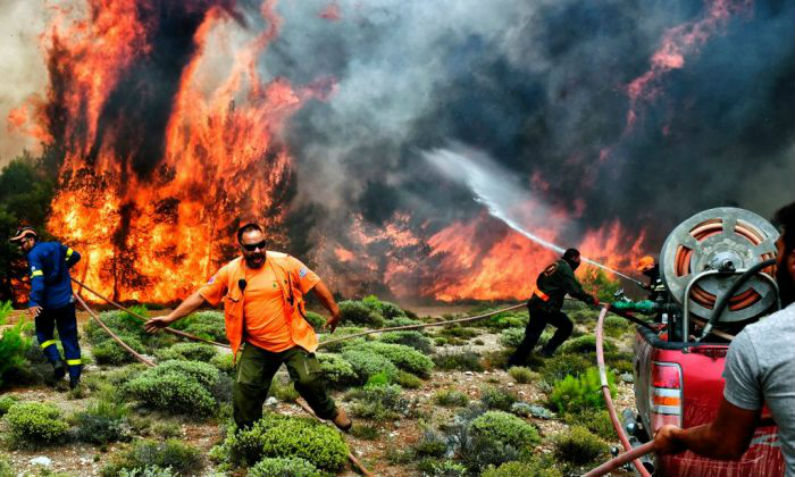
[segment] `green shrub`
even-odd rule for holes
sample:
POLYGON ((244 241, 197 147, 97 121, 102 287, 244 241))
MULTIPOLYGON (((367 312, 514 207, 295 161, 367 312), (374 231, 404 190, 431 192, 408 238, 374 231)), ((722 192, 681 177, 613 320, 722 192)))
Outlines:
POLYGON ((70 425, 61 418, 61 413, 57 408, 49 404, 34 402, 20 402, 10 407, 4 418, 8 425, 13 444, 19 446, 36 446, 42 444, 53 444, 61 442, 65 439, 70 425))
MULTIPOLYGON (((345 326, 341 327, 338 327, 333 334, 319 334, 318 338, 321 343, 328 341, 337 340, 346 336, 347 336, 365 331, 365 328, 359 327, 354 327, 345 326)), ((364 339, 357 338, 337 342, 321 346, 322 350, 328 352, 341 352, 344 348, 352 346, 353 344, 364 343, 364 339)))
POLYGON ((12 477, 17 475, 16 471, 13 468, 9 462, 4 458, 0 457, 0 476, 8 477, 12 477))
POLYGON ((323 471, 336 472, 345 464, 349 450, 341 436, 337 431, 312 419, 284 416, 269 413, 250 428, 240 430, 230 427, 225 440, 210 452, 213 457, 236 466, 250 466, 266 457, 301 458, 311 462, 314 466, 323 471))
MULTIPOLYGON (((27 332, 31 327, 30 322, 20 317, 16 324, 4 330, 0 339, 0 386, 2 386, 7 374, 12 371, 25 369, 27 366, 26 352, 31 348, 32 339, 27 336, 27 332)), ((7 317, 11 311, 11 301, 0 302, 0 326, 4 325, 7 317)))
POLYGON ((617 435, 607 410, 595 410, 591 409, 575 414, 568 414, 565 418, 566 423, 570 425, 581 425, 585 427, 593 433, 604 439, 611 440, 615 440, 617 435))
POLYGON ((418 351, 429 355, 433 350, 433 344, 430 338, 418 331, 408 330, 406 331, 395 331, 383 333, 378 339, 380 341, 384 343, 398 344, 412 347, 418 351))
POLYGON ((414 349, 408 346, 396 344, 392 344, 377 342, 369 342, 352 348, 360 351, 371 352, 383 356, 391 362, 398 368, 424 378, 428 378, 434 366, 433 361, 425 355, 414 349))
POLYGON ((503 389, 491 386, 486 386, 481 389, 481 400, 487 409, 496 409, 507 412, 510 411, 511 407, 517 400, 516 395, 503 389))
POLYGON ((350 430, 350 434, 355 437, 359 439, 368 440, 374 440, 378 438, 380 433, 378 428, 371 426, 359 424, 354 424, 350 430))
POLYGON ((324 477, 324 474, 317 469, 311 462, 301 458, 285 458, 276 457, 272 458, 264 458, 249 470, 247 477, 324 477))
POLYGON ((101 445, 123 440, 127 437, 127 431, 126 418, 128 411, 124 405, 118 403, 101 400, 90 405, 85 411, 75 414, 74 422, 77 427, 76 437, 79 441, 101 445))
POLYGON ((210 364, 216 367, 219 371, 233 377, 235 371, 234 356, 230 353, 219 353, 210 360, 210 364))
MULTIPOLYGON (((106 339, 92 346, 91 351, 94 358, 99 365, 120 365, 134 362, 136 360, 134 356, 122 347, 114 340, 108 336, 106 339)), ((132 349, 139 353, 145 353, 146 349, 139 339, 133 335, 120 334, 119 338, 125 342, 132 349)))
POLYGON ((162 469, 171 469, 174 475, 186 477, 198 474, 204 466, 204 462, 201 451, 176 439, 169 439, 164 442, 151 440, 141 440, 135 441, 131 449, 119 455, 102 470, 103 477, 115 477, 123 470, 144 469, 154 467, 162 469))
MULTIPOLYGON (((597 368, 591 367, 583 374, 576 378, 570 375, 555 384, 549 398, 550 405, 560 413, 580 413, 587 410, 592 410, 604 409, 604 400, 601 388, 601 382, 597 368)), ((608 372, 607 377, 611 396, 615 396, 614 376, 608 372)))
MULTIPOLYGON (((590 334, 567 340, 561 347, 561 351, 564 353, 573 353, 577 354, 588 353, 596 353, 596 340, 595 336, 590 334)), ((616 351, 616 345, 609 341, 605 340, 603 342, 603 350, 607 352, 616 351)))
POLYGON ((359 378, 359 383, 366 383, 370 376, 383 372, 389 377, 390 381, 398 374, 398 369, 391 361, 384 357, 371 351, 348 349, 343 352, 343 358, 350 363, 359 378))
POLYGON ((480 477, 516 477, 520 476, 535 477, 562 477, 562 473, 554 465, 550 465, 551 463, 534 460, 528 462, 523 462, 515 461, 503 463, 498 467, 491 466, 482 473, 480 477))
POLYGON ((297 390, 295 389, 294 384, 291 379, 276 378, 272 380, 271 386, 269 392, 270 395, 282 402, 295 402, 300 396, 297 390))
POLYGON ((508 373, 517 383, 524 384, 532 382, 540 378, 539 374, 525 367, 514 366, 509 369, 508 373))
POLYGON ((434 394, 433 399, 436 404, 445 407, 458 407, 465 406, 469 403, 469 399, 467 395, 459 391, 452 389, 447 389, 445 390, 441 390, 434 394))
MULTIPOLYGON (((142 335, 143 330, 140 322, 130 315, 121 311, 114 310, 110 311, 101 312, 99 316, 103 323, 117 334, 122 334, 126 336, 133 336, 140 339, 142 335)), ((93 345, 97 345, 106 341, 110 338, 107 332, 93 320, 89 320, 83 327, 83 334, 89 343, 93 345)))
POLYGON ((593 362, 581 355, 573 354, 559 354, 545 360, 541 372, 541 376, 547 383, 552 384, 563 379, 568 375, 574 376, 578 376, 585 372, 589 367, 593 366, 593 362))
POLYGON ((524 338, 525 334, 525 329, 521 328, 508 328, 503 330, 500 334, 499 342, 505 347, 510 348, 517 348, 524 338))
POLYGON ((609 449, 607 444, 595 435, 582 426, 572 426, 568 432, 559 434, 554 440, 555 452, 555 456, 560 460, 579 465, 583 465, 591 463, 601 456, 607 453, 609 449))
POLYGON ((425 323, 419 320, 413 319, 409 317, 397 317, 385 321, 384 326, 385 327, 409 326, 416 325, 421 325, 425 323))
POLYGON ((174 473, 171 468, 163 468, 156 466, 147 466, 143 468, 125 469, 119 470, 118 477, 177 477, 177 474, 174 473))
POLYGON ((218 354, 216 348, 212 345, 196 342, 182 342, 175 344, 168 348, 158 350, 155 354, 158 359, 162 361, 171 360, 177 360, 200 361, 204 362, 209 361, 218 354))
POLYGON ((621 317, 617 316, 610 315, 605 318, 603 328, 604 331, 607 336, 615 337, 619 337, 631 329, 631 325, 629 321, 621 317))
POLYGON ((327 319, 320 314, 312 311, 307 310, 305 316, 306 321, 312 326, 315 331, 319 331, 325 326, 327 319))
POLYGON ((438 332, 440 335, 448 337, 453 337, 469 339, 479 335, 479 332, 475 329, 463 327, 457 324, 453 325, 448 325, 438 332))
POLYGON ((183 434, 182 430, 179 424, 173 422, 163 421, 159 421, 152 425, 151 429, 151 433, 159 437, 168 439, 169 438, 174 438, 181 437, 183 434))
POLYGON ((152 408, 176 414, 189 414, 197 416, 209 416, 214 414, 218 405, 218 400, 213 396, 213 392, 221 381, 219 371, 210 364, 191 361, 172 360, 161 364, 154 368, 148 369, 127 383, 123 388, 126 394, 152 408))
POLYGON ((406 316, 406 313, 397 305, 393 303, 385 301, 380 301, 377 296, 373 295, 365 297, 362 301, 362 303, 372 310, 378 313, 386 319, 392 319, 406 316))
POLYGON ((443 457, 447 451, 447 440, 442 436, 432 430, 426 430, 420 438, 413 446, 414 453, 418 457, 443 457))
POLYGON ((227 343, 228 341, 226 336, 225 323, 223 312, 212 310, 207 310, 194 313, 170 325, 175 328, 200 337, 206 339, 222 343, 227 343))
POLYGON ((466 371, 483 371, 483 367, 480 363, 480 358, 478 354, 472 351, 462 351, 458 352, 451 352, 439 353, 432 357, 436 366, 441 369, 450 370, 454 369, 466 371))
POLYGON ((4 416, 12 406, 19 402, 19 397, 15 395, 4 395, 0 397, 0 417, 4 416))
POLYGON ((438 459, 432 458, 426 458, 418 465, 418 469, 422 471, 427 475, 431 477, 463 477, 467 475, 467 468, 463 465, 454 461, 448 460, 439 461, 438 459))
POLYGON ((393 382, 399 385, 404 388, 411 389, 417 389, 423 386, 423 381, 415 375, 405 371, 399 370, 397 375, 394 377, 393 382))
POLYGON ((540 442, 540 438, 535 428, 523 420, 511 414, 500 411, 489 411, 474 419, 470 425, 470 433, 475 438, 481 438, 485 439, 513 445, 519 449, 528 448, 540 442))
POLYGON ((396 385, 382 385, 374 386, 368 385, 363 388, 352 390, 346 395, 345 400, 352 400, 354 401, 351 407, 351 412, 354 416, 377 421, 382 421, 409 416, 411 412, 411 401, 403 397, 401 387, 396 385))
POLYGON ((339 389, 344 389, 359 382, 359 376, 351 364, 340 355, 331 353, 321 353, 316 355, 320 364, 320 371, 323 378, 331 387, 339 389))
POLYGON ((365 304, 359 301, 346 300, 338 303, 342 320, 344 324, 352 324, 359 325, 371 328, 379 328, 383 327, 385 320, 383 316, 378 312, 373 310, 365 304))

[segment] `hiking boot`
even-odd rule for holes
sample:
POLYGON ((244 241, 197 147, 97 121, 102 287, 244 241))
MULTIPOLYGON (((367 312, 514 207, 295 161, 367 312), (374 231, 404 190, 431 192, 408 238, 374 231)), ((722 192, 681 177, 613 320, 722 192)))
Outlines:
POLYGON ((65 376, 66 372, 66 368, 64 365, 64 363, 59 361, 59 362, 53 365, 53 376, 55 380, 55 381, 59 381, 65 376))
POLYGON ((347 432, 351 429, 352 425, 352 421, 347 416, 343 408, 339 406, 337 414, 332 421, 338 429, 342 430, 343 432, 347 432))

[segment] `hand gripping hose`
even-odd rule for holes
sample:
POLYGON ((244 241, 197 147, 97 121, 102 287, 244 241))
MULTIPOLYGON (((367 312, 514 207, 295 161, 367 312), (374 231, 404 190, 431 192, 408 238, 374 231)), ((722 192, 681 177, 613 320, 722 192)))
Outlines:
POLYGON ((609 415, 621 443, 627 452, 623 455, 611 460, 586 474, 585 477, 594 477, 601 476, 627 462, 631 461, 642 477, 650 477, 650 473, 637 458, 653 450, 653 441, 634 449, 630 443, 619 421, 611 396, 605 368, 603 345, 603 323, 609 309, 609 305, 605 305, 602 309, 599 316, 596 328, 596 349, 597 361, 601 382, 602 390, 609 415))

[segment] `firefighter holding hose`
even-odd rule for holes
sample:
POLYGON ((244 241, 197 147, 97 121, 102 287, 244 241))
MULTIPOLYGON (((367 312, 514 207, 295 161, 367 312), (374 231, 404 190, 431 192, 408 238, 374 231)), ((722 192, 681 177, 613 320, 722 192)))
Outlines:
POLYGON ((249 427, 262 417, 262 407, 274 376, 281 365, 285 364, 296 389, 320 418, 331 420, 340 429, 346 431, 352 426, 342 407, 337 407, 325 388, 320 375, 320 365, 314 354, 318 346, 316 334, 305 318, 303 296, 312 290, 332 315, 325 327, 333 332, 340 318, 339 309, 330 291, 316 274, 297 259, 283 253, 266 251, 265 230, 255 222, 248 222, 238 228, 237 237, 242 255, 221 268, 206 284, 186 299, 173 311, 167 315, 150 319, 145 325, 147 332, 154 332, 188 315, 206 302, 215 305, 223 301, 226 331, 236 362, 236 375, 233 387, 233 407, 234 419, 238 427, 249 427))
POLYGON ((80 253, 56 241, 48 242, 39 241, 38 235, 33 227, 20 227, 9 241, 18 243, 27 256, 30 271, 31 289, 29 297, 29 313, 34 319, 37 339, 42 350, 47 359, 53 366, 54 378, 59 382, 69 370, 70 386, 73 390, 79 384, 82 368, 74 301, 69 271, 80 259, 80 253), (63 347, 66 363, 62 360, 54 338, 54 331, 56 327, 63 347))
POLYGON ((572 322, 561 310, 565 295, 569 295, 590 304, 598 304, 598 300, 583 290, 574 273, 580 264, 581 259, 579 250, 568 248, 560 259, 546 267, 537 277, 535 290, 527 305, 531 319, 526 327, 524 339, 509 360, 509 366, 522 366, 537 343, 545 327, 549 324, 554 325, 557 329, 542 351, 542 356, 547 357, 552 356, 557 348, 571 335, 573 328, 572 322))

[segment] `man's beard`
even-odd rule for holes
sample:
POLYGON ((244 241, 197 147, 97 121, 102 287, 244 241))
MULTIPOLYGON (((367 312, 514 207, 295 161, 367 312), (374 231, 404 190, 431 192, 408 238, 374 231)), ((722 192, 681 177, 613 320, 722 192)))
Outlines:
POLYGON ((244 256, 244 260, 249 268, 257 269, 262 267, 265 262, 265 255, 261 253, 257 254, 248 255, 244 256))
POLYGON ((776 273, 776 280, 779 287, 779 290, 782 307, 785 307, 794 302, 795 302, 795 281, 787 269, 785 262, 778 265, 776 273))

